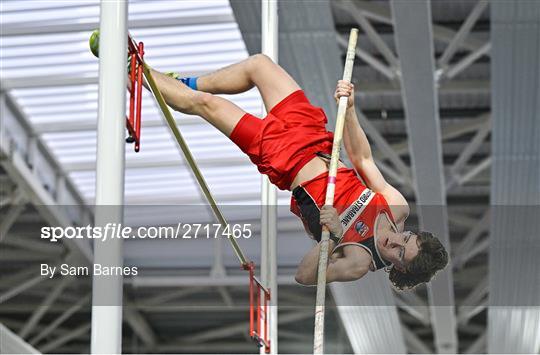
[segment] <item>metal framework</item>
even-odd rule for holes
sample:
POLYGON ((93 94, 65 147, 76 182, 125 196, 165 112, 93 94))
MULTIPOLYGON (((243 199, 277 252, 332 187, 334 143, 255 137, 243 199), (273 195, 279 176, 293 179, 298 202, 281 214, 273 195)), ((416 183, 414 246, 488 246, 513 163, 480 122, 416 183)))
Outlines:
POLYGON ((40 352, 27 343, 20 337, 15 334, 1 323, 0 324, 0 352, 3 354, 40 354, 40 352))
MULTIPOLYGON (((430 7, 429 2, 418 0, 403 2, 393 0, 391 3, 394 22, 396 46, 400 60, 402 91, 407 122, 407 129, 416 189, 416 205, 419 212, 420 227, 437 235, 448 250, 450 250, 442 156, 442 150, 438 101, 435 85, 435 67, 433 55, 433 42, 430 7), (427 145, 431 149, 424 149, 427 145)), ((454 307, 454 298, 452 270, 448 268, 439 272, 436 278, 430 282, 429 289, 430 308, 437 352, 446 353, 457 353, 457 338, 454 307)))
MULTIPOLYGON (((499 293, 478 281, 486 278, 488 270, 483 264, 490 249, 486 241, 490 234, 490 222, 484 205, 468 205, 473 198, 484 200, 489 196, 490 173, 497 161, 490 158, 490 103, 484 99, 490 93, 489 66, 490 56, 495 57, 496 43, 491 40, 491 50, 487 41, 486 19, 485 4, 494 2, 481 1, 464 5, 448 6, 449 16, 464 23, 453 30, 438 24, 432 26, 437 56, 435 75, 441 105, 441 136, 445 165, 445 191, 450 202, 448 219, 455 251, 453 257, 454 281, 459 288, 456 294, 456 323, 459 334, 467 334, 459 343, 459 352, 486 352, 487 346, 498 347, 496 340, 508 337, 489 336, 483 323, 488 320, 491 328, 505 334, 500 325, 509 313, 487 319, 486 300, 499 293), (458 70, 452 78, 444 74, 443 68, 458 70)), ((21 225, 38 219, 34 205, 49 223, 92 220, 92 214, 62 208, 52 209, 50 204, 76 200, 78 181, 68 175, 89 176, 95 165, 93 161, 80 159, 56 164, 55 150, 45 144, 47 134, 96 130, 96 125, 89 122, 39 122, 33 115, 39 113, 37 102, 51 116, 57 114, 53 107, 63 102, 54 93, 55 89, 65 85, 71 86, 74 92, 60 98, 67 101, 78 100, 77 91, 85 85, 97 83, 97 75, 83 76, 78 74, 54 75, 11 76, 2 78, 2 166, 6 175, 2 176, 3 204, 1 229, 7 231, 1 245, 13 251, 0 257, 2 263, 35 261, 41 256, 61 261, 62 245, 37 245, 20 233, 21 225), (37 91, 30 88, 44 89, 33 94, 32 103, 19 93, 37 91), (27 203, 24 209, 13 202, 27 203)), ((357 54, 364 62, 359 69, 359 97, 366 118, 410 171, 408 141, 404 138, 405 122, 393 118, 401 110, 399 72, 388 63, 388 59, 375 44, 378 38, 393 50, 388 25, 393 25, 390 7, 384 2, 351 1, 351 8, 344 2, 330 2, 333 9, 345 8, 352 16, 335 17, 340 48, 347 46, 343 29, 347 19, 353 19, 367 31, 374 30, 366 47, 358 48, 357 54), (388 117, 378 112, 381 107, 388 112, 388 117), (354 11, 360 12, 367 25, 354 11)), ((252 345, 237 338, 232 339, 231 334, 239 337, 248 325, 234 324, 231 331, 221 324, 189 343, 189 333, 180 341, 166 340, 152 346, 152 329, 159 327, 162 313, 183 312, 179 319, 193 314, 183 303, 186 294, 200 290, 204 282, 215 282, 219 286, 215 301, 230 305, 229 315, 239 308, 227 295, 247 281, 230 274, 223 276, 217 272, 197 280, 190 273, 170 281, 157 274, 153 280, 145 278, 127 282, 157 284, 152 287, 141 286, 141 292, 164 304, 160 309, 149 303, 132 308, 152 315, 151 327, 144 328, 145 320, 125 315, 126 319, 144 345, 125 344, 124 351, 140 352, 143 347, 148 351, 220 351, 224 349, 253 350, 252 345), (159 282, 175 284, 179 289, 160 288, 159 282), (197 343, 211 338, 212 345, 197 343)), ((59 296, 46 311, 52 322, 44 324, 43 319, 32 326, 29 320, 40 316, 25 298, 27 294, 47 298, 46 283, 35 279, 31 271, 24 269, 2 279, 2 294, 10 299, 0 307, 3 324, 14 330, 31 329, 27 341, 40 349, 45 346, 52 351, 81 352, 80 343, 89 340, 88 324, 74 322, 74 315, 82 316, 90 296, 75 301, 68 293, 59 296), (20 302, 32 311, 17 310, 17 320, 4 314, 11 308, 11 302, 20 302)), ((308 44, 312 34, 317 37, 317 49, 330 53, 340 53, 323 46, 324 38, 312 24, 292 19, 289 24, 287 16, 298 10, 304 14, 308 12, 295 0, 295 6, 283 8, 281 14, 283 55, 281 64, 302 63, 297 79, 309 94, 318 93, 310 86, 309 73, 321 72, 319 86, 330 87, 336 73, 330 73, 334 67, 314 46, 301 47, 292 37, 296 35, 308 44), (325 63, 324 69, 316 70, 315 61, 325 63), (300 51, 308 54, 309 60, 299 55, 300 51), (289 26, 292 22, 306 27, 289 26)), ((422 288, 418 293, 396 295, 401 330, 408 350, 414 352, 436 351, 431 344, 432 326, 422 288)), ((354 351, 376 352, 380 349, 388 349, 390 344, 369 344, 376 336, 360 341, 362 314, 349 312, 350 318, 340 317, 354 351)), ((381 171, 409 197, 413 195, 399 169, 378 144, 373 152, 381 171)), ((127 160, 126 169, 149 170, 160 166, 170 167, 179 165, 171 154, 155 159, 127 160)), ((305 333, 293 336, 290 328, 280 329, 282 351, 308 352, 298 344, 309 341, 305 333)), ((278 278, 282 300, 296 300, 301 304, 311 300, 303 295, 291 295, 294 282, 291 269, 278 278)), ((232 157, 223 159, 204 157, 198 161, 203 169, 247 164, 243 159, 232 157)), ((259 197, 252 191, 235 195, 224 191, 218 194, 220 201, 255 200, 259 197)), ((163 24, 173 29, 175 19, 166 16, 163 23, 153 20, 133 21, 133 27, 157 28, 163 24)), ((68 34, 80 29, 79 24, 47 27, 68 34)), ((175 120, 179 126, 198 125, 196 119, 180 116, 175 120)), ((442 19, 441 3, 433 2, 433 22, 442 19)), ((22 33, 33 34, 35 30, 48 30, 27 22, 22 33)), ((89 246, 72 244, 68 249, 75 254, 89 246)), ((159 127, 157 115, 153 114, 147 123, 152 127, 159 127)), ((60 116, 84 114, 67 107, 60 116)), ((162 195, 156 201, 177 202, 174 197, 162 195)), ((140 262, 141 256, 130 252, 130 262, 140 262)), ((144 203, 146 197, 142 194, 129 201, 144 203)), ((227 261, 226 256, 214 260, 216 265, 227 261)), ((93 192, 81 191, 84 198, 90 198, 93 192)), ((6 34, 6 40, 14 40, 16 33, 6 34)), ((190 196, 185 200, 198 203, 196 196, 190 196)), ((521 333, 529 339, 534 339, 526 330, 521 333)), ((167 248, 160 248, 151 255, 162 253, 167 248)), ((97 27, 95 23, 86 25, 88 30, 97 27)), ((205 16, 212 21, 223 17, 205 16)), ((310 18, 317 18, 315 13, 309 10, 310 18)), ((369 329, 375 333, 377 326, 373 324, 369 329)), ((242 31, 241 16, 236 16, 242 31)), ((411 219, 417 218, 414 206, 411 219)), ((294 72, 297 64, 287 67, 294 72)), ((74 101, 84 106, 86 101, 74 101)), ((309 9, 316 7, 311 1, 309 9)))

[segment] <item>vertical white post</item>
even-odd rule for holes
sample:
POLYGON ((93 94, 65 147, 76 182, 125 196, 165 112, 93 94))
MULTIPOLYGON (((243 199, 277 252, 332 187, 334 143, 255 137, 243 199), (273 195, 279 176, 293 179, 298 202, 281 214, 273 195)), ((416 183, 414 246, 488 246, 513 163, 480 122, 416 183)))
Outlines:
MULTIPOLYGON (((278 354, 277 333, 277 324, 278 318, 277 297, 278 297, 277 286, 277 190, 275 186, 271 184, 267 177, 262 175, 262 200, 261 233, 262 237, 261 256, 261 278, 264 286, 270 289, 271 297, 269 311, 269 329, 271 354, 278 354)), ((262 0, 262 16, 261 27, 262 35, 261 52, 271 58, 274 62, 278 63, 278 5, 277 0, 262 0)), ((264 348, 261 348, 261 354, 264 354, 264 348)), ((265 109, 263 106, 263 113, 265 109)))
MULTIPOLYGON (((125 144, 124 139, 127 42, 127 2, 123 0, 102 0, 101 5, 100 35, 99 84, 98 119, 95 218, 96 227, 119 226, 123 218, 124 182, 124 156, 125 144)), ((100 354, 109 353, 121 354, 122 322, 122 294, 123 278, 119 276, 93 276, 91 352, 100 354)), ((122 239, 108 239, 104 241, 94 239, 94 263, 109 266, 123 266, 122 239)))

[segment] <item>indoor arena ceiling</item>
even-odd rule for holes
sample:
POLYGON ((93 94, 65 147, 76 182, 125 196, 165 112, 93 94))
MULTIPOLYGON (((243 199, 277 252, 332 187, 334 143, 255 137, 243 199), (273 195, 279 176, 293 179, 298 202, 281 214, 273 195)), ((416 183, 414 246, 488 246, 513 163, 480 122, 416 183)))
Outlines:
MULTIPOLYGON (((43 352, 89 352, 90 282, 48 281, 32 278, 31 268, 44 261, 55 262, 68 258, 91 259, 91 246, 76 242, 61 244, 34 241, 40 225, 91 221, 95 189, 98 60, 88 50, 88 37, 99 24, 99 1, 3 1, 0 12, 2 19, 1 53, 2 137, 1 148, 2 238, 0 298, 0 322, 43 352), (52 299, 52 290, 63 290, 52 299), (61 205, 52 210, 46 205, 61 205)), ((380 288, 377 279, 365 281, 373 287, 334 290, 335 302, 348 295, 368 300, 390 294, 392 307, 387 319, 398 319, 395 343, 380 341, 387 335, 382 327, 369 330, 370 342, 360 321, 378 317, 349 308, 345 314, 331 306, 327 323, 329 352, 388 352, 390 345, 411 353, 454 351, 480 353, 487 350, 488 249, 491 147, 490 92, 490 9, 488 1, 434 0, 430 4, 436 71, 430 73, 438 84, 432 87, 438 106, 434 106, 440 118, 440 175, 445 184, 439 187, 447 201, 448 236, 452 250, 451 285, 436 286, 453 294, 450 323, 429 313, 434 291, 420 286, 415 292, 399 293, 380 288), (441 339, 445 324, 455 324, 455 338, 441 339)), ((246 279, 227 246, 205 241, 203 248, 166 242, 130 241, 125 244, 125 264, 141 266, 141 276, 125 280, 124 352, 245 353, 256 352, 254 344, 246 339, 246 279)), ((401 71, 414 54, 406 51, 406 33, 396 36, 391 4, 388 0, 348 1, 316 1, 330 7, 326 18, 316 18, 326 12, 311 9, 305 23, 314 30, 330 22, 333 55, 342 63, 345 53, 344 43, 351 27, 361 28, 354 74, 362 123, 374 147, 374 155, 385 176, 412 202, 411 228, 418 224, 415 202, 419 196, 411 176, 426 173, 429 164, 412 166, 407 122, 414 84, 401 71)), ((155 69, 195 76, 246 58, 255 40, 250 36, 260 22, 247 2, 219 0, 199 1, 129 0, 129 29, 132 36, 145 44, 145 59, 155 69)), ((199 205, 199 211, 210 216, 204 200, 151 97, 145 93, 143 100, 142 150, 135 154, 131 145, 126 146, 125 205, 154 205, 152 212, 126 208, 126 224, 178 223, 178 210, 166 206, 199 205)), ((258 229, 261 179, 256 169, 235 145, 200 118, 177 113, 173 114, 219 204, 248 206, 230 219, 249 218, 258 229)), ((279 312, 279 350, 283 353, 306 353, 311 351, 314 290, 294 285, 294 268, 310 244, 297 220, 288 212, 289 193, 279 191, 279 301, 287 306, 279 312)), ((298 81, 314 88, 321 73, 323 89, 306 90, 311 99, 332 112, 326 93, 331 93, 341 67, 325 68, 325 60, 313 52, 280 48, 285 68, 297 68, 298 81), (314 68, 311 78, 304 68, 314 68)), ((261 115, 261 101, 256 90, 229 98, 246 111, 261 115)), ((298 14, 310 1, 280 1, 280 13, 298 14)), ((256 242, 243 243, 249 256, 258 261, 261 253, 256 242)), ((430 138, 416 134, 414 140, 430 142, 430 138)), ((399 26, 414 26, 404 18, 400 18, 399 26)), ((433 149, 417 144, 417 151, 433 149)), ((283 31, 295 32, 284 22, 283 31)))

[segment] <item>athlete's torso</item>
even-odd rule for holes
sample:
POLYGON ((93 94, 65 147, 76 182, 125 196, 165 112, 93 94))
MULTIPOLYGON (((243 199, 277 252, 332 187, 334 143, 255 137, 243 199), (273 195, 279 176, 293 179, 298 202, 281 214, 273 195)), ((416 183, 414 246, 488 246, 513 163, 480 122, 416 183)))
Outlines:
MULTIPOLYGON (((318 156, 314 156, 311 160, 302 167, 294 178, 290 188, 291 191, 298 186, 303 183, 310 180, 315 177, 323 173, 328 171, 328 161, 318 156)), ((340 161, 338 164, 338 168, 345 167, 345 165, 340 161)))
MULTIPOLYGON (((372 257, 374 269, 379 269, 389 265, 381 258, 376 245, 376 231, 380 220, 385 217, 389 220, 394 230, 395 228, 392 212, 384 196, 369 189, 360 181, 353 169, 342 168, 338 170, 334 199, 334 207, 338 212, 344 233, 342 238, 336 249, 349 245, 359 245, 368 251, 372 257)), ((325 200, 327 177, 327 171, 314 178, 297 186, 293 191, 293 197, 291 201, 291 211, 300 217, 315 240, 320 240, 322 228, 319 222, 319 212, 325 200)))

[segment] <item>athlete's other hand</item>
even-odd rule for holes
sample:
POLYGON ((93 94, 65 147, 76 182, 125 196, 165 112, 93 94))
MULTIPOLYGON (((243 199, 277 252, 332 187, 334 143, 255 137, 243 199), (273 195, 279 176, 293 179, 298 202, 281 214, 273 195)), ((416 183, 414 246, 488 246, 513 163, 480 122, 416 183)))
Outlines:
POLYGON ((343 230, 339 219, 337 211, 334 207, 324 205, 320 211, 320 224, 326 226, 330 232, 339 238, 343 235, 343 230))
POLYGON ((337 84, 334 96, 336 103, 340 103, 339 102, 340 97, 348 97, 348 101, 347 108, 350 108, 354 106, 354 84, 351 83, 347 81, 341 80, 339 80, 337 84))

